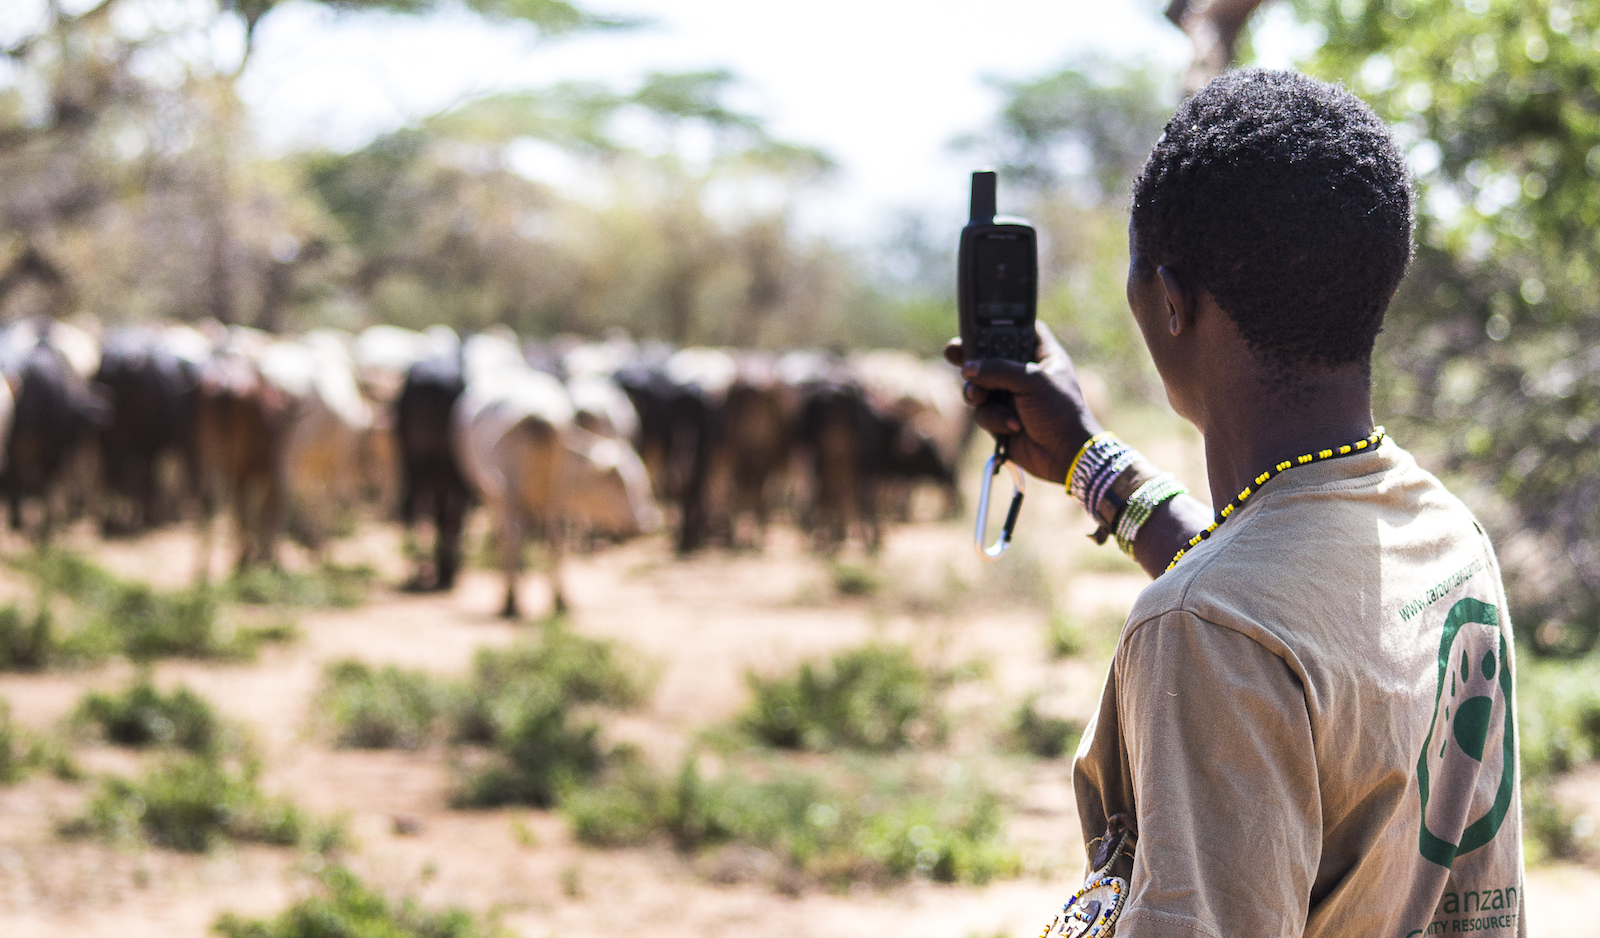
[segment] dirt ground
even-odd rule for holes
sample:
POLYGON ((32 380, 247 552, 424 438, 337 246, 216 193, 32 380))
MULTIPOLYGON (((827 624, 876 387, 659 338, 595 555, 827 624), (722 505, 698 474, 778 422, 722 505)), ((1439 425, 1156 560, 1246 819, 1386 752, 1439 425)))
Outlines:
MULTIPOLYGON (((168 661, 155 666, 158 685, 186 684, 254 733, 266 760, 265 786, 319 812, 345 814, 357 843, 348 862, 361 876, 388 893, 496 912, 511 930, 525 936, 622 936, 647 926, 652 936, 836 936, 910 934, 939 938, 1034 935, 1082 874, 1067 761, 1018 761, 1002 783, 1010 805, 1008 836, 1021 848, 1028 874, 979 888, 917 882, 885 890, 776 892, 766 884, 721 885, 668 847, 604 850, 578 845, 558 814, 529 810, 456 811, 446 807, 452 778, 446 751, 384 752, 337 750, 312 729, 311 700, 324 663, 346 657, 459 674, 479 646, 506 644, 531 627, 498 620, 500 580, 487 570, 471 570, 451 595, 411 595, 381 585, 359 609, 300 612, 301 640, 265 649, 251 665, 168 661), (414 835, 395 833, 399 816, 417 823, 414 835)), ((672 765, 698 730, 733 716, 746 700, 745 670, 769 672, 874 638, 908 643, 930 661, 988 661, 988 677, 959 687, 949 701, 955 730, 947 757, 954 763, 980 745, 999 714, 1036 689, 1061 713, 1086 718, 1097 697, 1115 626, 1099 626, 1085 655, 1053 661, 1045 651, 1047 609, 1060 608, 1087 622, 1113 622, 1145 582, 1141 574, 1083 539, 1087 524, 1059 492, 1031 496, 1013 555, 987 568, 973 557, 964 524, 928 522, 895 528, 879 560, 848 559, 875 572, 877 586, 862 597, 839 594, 827 563, 809 554, 794 531, 775 529, 761 554, 711 552, 680 562, 662 537, 570 558, 566 571, 572 628, 635 646, 660 670, 654 694, 642 708, 606 722, 610 739, 636 741, 652 759, 672 765)), ((281 908, 309 888, 305 870, 317 860, 288 849, 230 847, 202 857, 57 838, 54 824, 76 812, 94 786, 62 782, 41 773, 0 792, 0 934, 8 938, 202 936, 223 910, 262 916, 281 908)), ((75 672, 0 676, 0 690, 18 722, 39 732, 52 731, 87 689, 120 687, 132 672, 126 663, 75 672)), ((1591 904, 1600 891, 1600 870, 1561 865, 1530 871, 1528 890, 1532 935, 1600 935, 1591 904)), ((184 585, 194 567, 195 540, 177 530, 107 545, 76 531, 73 542, 118 574, 169 587, 184 585)), ((403 581, 399 533, 374 523, 337 547, 339 560, 375 564, 385 584, 403 581)), ((76 751, 90 772, 133 772, 140 757, 95 744, 76 751)), ((549 601, 538 576, 523 585, 524 608, 537 616, 549 601)))

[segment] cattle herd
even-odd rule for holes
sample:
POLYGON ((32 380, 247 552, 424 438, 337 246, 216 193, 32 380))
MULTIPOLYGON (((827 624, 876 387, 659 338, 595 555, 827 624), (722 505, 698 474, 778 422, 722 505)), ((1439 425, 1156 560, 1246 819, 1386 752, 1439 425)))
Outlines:
POLYGON ((885 517, 906 516, 917 488, 934 487, 944 512, 958 511, 957 467, 974 431, 953 368, 892 350, 836 354, 669 347, 614 335, 598 342, 569 337, 523 342, 502 326, 463 339, 446 326, 419 332, 381 324, 356 335, 325 328, 291 338, 217 324, 154 324, 102 329, 60 321, 27 319, 0 328, 0 484, 12 527, 43 541, 66 519, 93 516, 107 535, 129 534, 186 519, 198 521, 202 540, 197 578, 208 576, 218 510, 231 514, 239 566, 274 563, 276 540, 285 532, 319 553, 342 518, 364 503, 381 505, 412 531, 425 521, 432 532, 431 558, 418 563, 413 588, 450 589, 459 570, 464 522, 474 504, 489 512, 506 581, 505 615, 517 615, 516 584, 525 539, 543 542, 555 604, 563 606, 559 560, 564 549, 669 528, 680 554, 709 546, 760 547, 774 512, 786 512, 822 552, 854 539, 876 551, 885 517))

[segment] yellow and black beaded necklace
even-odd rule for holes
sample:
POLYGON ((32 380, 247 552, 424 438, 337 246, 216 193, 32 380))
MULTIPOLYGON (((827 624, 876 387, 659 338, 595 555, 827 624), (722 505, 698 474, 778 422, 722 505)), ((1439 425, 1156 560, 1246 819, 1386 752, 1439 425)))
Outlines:
POLYGON ((1385 436, 1385 428, 1378 426, 1367 438, 1332 449, 1325 449, 1280 462, 1267 471, 1260 474, 1231 501, 1218 512, 1213 522, 1206 528, 1191 538, 1183 548, 1178 551, 1166 568, 1169 572, 1193 548, 1205 540, 1256 491, 1269 480, 1286 470, 1294 467, 1350 455, 1354 453, 1376 447, 1385 436))

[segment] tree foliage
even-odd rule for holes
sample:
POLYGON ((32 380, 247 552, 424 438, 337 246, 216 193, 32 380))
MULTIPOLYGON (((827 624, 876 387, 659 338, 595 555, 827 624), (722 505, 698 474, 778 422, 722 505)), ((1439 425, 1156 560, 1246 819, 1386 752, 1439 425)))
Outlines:
POLYGON ((1296 0, 1300 19, 1325 32, 1326 39, 1305 64, 1310 73, 1350 83, 1394 126, 1416 172, 1418 185, 1418 256, 1391 310, 1378 364, 1381 407, 1402 440, 1436 455, 1438 465, 1476 484, 1473 500, 1494 529, 1513 594, 1514 616, 1539 646, 1572 649, 1591 644, 1600 625, 1600 354, 1600 319, 1595 300, 1600 254, 1600 6, 1550 0, 1296 0))

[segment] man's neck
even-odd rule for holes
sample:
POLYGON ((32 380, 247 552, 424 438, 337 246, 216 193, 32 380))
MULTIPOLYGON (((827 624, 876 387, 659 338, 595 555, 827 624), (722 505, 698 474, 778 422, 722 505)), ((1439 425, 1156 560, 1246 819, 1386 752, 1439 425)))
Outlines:
POLYGON ((1349 367, 1321 373, 1287 394, 1269 387, 1257 387, 1253 393, 1226 394, 1209 408, 1200 428, 1205 440, 1208 475, 1213 504, 1219 510, 1262 473, 1280 461, 1327 448, 1333 448, 1365 438, 1373 428, 1369 374, 1365 368, 1349 367))

